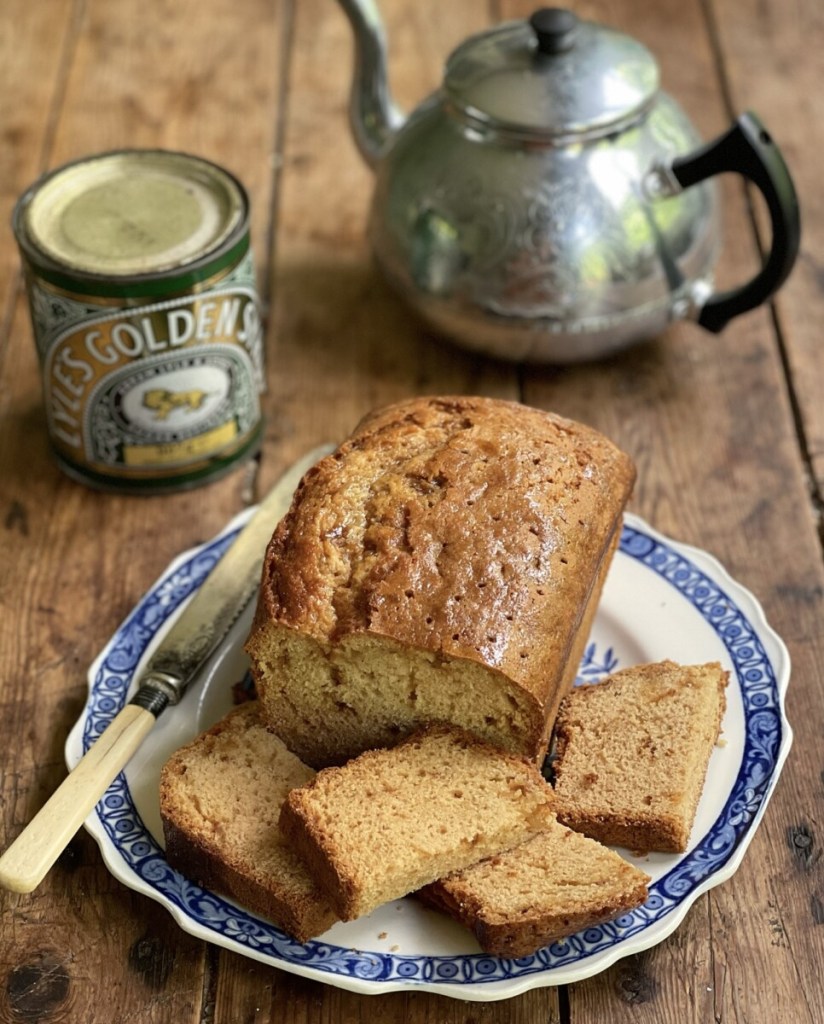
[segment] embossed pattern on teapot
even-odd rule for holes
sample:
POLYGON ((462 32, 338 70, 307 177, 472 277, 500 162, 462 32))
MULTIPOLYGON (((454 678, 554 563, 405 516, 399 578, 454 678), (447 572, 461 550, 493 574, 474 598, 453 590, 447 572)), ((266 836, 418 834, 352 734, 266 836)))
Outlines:
POLYGON ((764 301, 787 276, 799 248, 798 208, 792 182, 779 152, 753 115, 747 115, 716 142, 705 148, 679 105, 659 89, 657 64, 641 43, 610 29, 580 21, 568 11, 545 8, 527 22, 510 22, 467 40, 448 58, 443 86, 405 121, 391 103, 386 83, 385 49, 377 10, 371 0, 341 0, 356 30, 358 63, 351 111, 357 141, 378 175, 368 231, 378 264, 394 287, 433 328, 467 348, 508 359, 565 362, 594 358, 660 333, 673 319, 691 317, 710 330, 720 330, 730 318, 764 301), (767 261, 752 282, 723 296, 713 294, 713 270, 719 253, 718 200, 712 176, 731 169, 751 177, 767 197, 775 237, 767 261))

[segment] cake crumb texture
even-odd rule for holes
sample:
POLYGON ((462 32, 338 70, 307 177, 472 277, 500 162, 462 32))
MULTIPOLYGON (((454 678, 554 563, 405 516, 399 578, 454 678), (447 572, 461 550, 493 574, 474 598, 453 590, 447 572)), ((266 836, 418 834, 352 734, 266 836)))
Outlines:
POLYGON ((585 928, 606 922, 642 904, 647 898, 649 877, 610 849, 561 825, 553 816, 545 830, 515 848, 425 887, 419 895, 427 902, 451 915, 474 933, 484 953, 509 958, 530 955, 542 947, 585 928))
POLYGON ((340 768, 324 769, 307 785, 289 792, 281 814, 281 827, 324 890, 335 911, 344 920, 351 920, 448 874, 521 843, 544 828, 551 812, 552 791, 531 761, 499 751, 458 730, 434 726, 421 731, 394 748, 367 752, 340 768))
POLYGON ((563 700, 556 723, 555 791, 559 821, 607 845, 618 845, 634 851, 684 852, 687 848, 712 749, 717 742, 726 704, 727 673, 719 663, 685 666, 666 661, 624 669, 600 683, 577 687, 563 700))
POLYGON ((238 707, 212 728, 173 754, 163 767, 160 782, 160 806, 169 864, 194 881, 236 899, 240 904, 268 918, 302 943, 328 929, 337 917, 296 854, 283 837, 277 824, 281 806, 290 789, 307 783, 314 774, 260 721, 257 702, 251 701, 238 707))

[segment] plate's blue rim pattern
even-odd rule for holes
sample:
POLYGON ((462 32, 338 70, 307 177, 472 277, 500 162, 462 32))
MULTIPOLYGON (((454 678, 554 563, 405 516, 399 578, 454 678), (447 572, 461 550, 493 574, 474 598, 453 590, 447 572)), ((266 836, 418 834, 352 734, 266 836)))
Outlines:
MULTIPOLYGON (((780 694, 775 670, 754 626, 727 593, 682 553, 644 529, 624 523, 620 551, 659 575, 697 609, 725 646, 734 665, 742 695, 745 724, 744 750, 739 772, 724 810, 698 846, 665 876, 652 884, 646 904, 610 923, 587 929, 524 958, 509 961, 484 955, 414 956, 357 951, 317 941, 299 945, 276 927, 191 882, 169 867, 162 852, 142 823, 123 774, 119 775, 96 808, 98 819, 126 866, 148 887, 198 924, 259 957, 269 957, 284 964, 368 982, 468 985, 507 981, 568 966, 616 946, 667 916, 725 864, 746 837, 769 796, 781 755, 783 732, 780 694)), ((124 704, 134 670, 155 635, 187 596, 197 589, 240 530, 231 529, 190 553, 147 593, 101 654, 91 686, 82 732, 83 751, 87 750, 124 704)), ((600 656, 591 644, 582 662, 581 677, 589 679, 617 666, 611 649, 600 656)))

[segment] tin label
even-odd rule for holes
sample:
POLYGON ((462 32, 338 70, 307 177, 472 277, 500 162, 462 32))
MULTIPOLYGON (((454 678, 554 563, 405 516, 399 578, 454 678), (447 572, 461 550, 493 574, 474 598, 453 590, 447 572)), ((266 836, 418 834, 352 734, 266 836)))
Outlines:
POLYGON ((120 479, 161 478, 199 470, 217 458, 228 458, 247 444, 260 424, 259 394, 263 387, 263 344, 250 253, 232 271, 198 291, 164 301, 128 308, 86 302, 37 280, 30 281, 32 313, 43 370, 45 404, 52 443, 67 462, 106 477, 120 479))

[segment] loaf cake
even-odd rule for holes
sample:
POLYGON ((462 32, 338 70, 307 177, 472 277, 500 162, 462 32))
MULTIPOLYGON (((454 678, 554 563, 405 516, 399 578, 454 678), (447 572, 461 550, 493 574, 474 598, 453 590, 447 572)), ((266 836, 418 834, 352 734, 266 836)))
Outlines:
POLYGON ((649 877, 606 847, 559 824, 554 816, 545 830, 519 846, 425 887, 418 895, 425 901, 451 915, 474 933, 484 953, 509 958, 527 956, 561 938, 591 926, 604 923, 646 901, 649 877))
POLYGON ((248 909, 265 916, 301 943, 327 930, 337 918, 299 858, 283 838, 278 827, 279 809, 289 790, 310 780, 314 772, 300 762, 260 720, 256 702, 249 702, 232 711, 221 722, 176 752, 161 769, 160 804, 168 863, 199 884, 232 897, 248 909))
POLYGON ((267 549, 256 613, 247 648, 265 719, 295 753, 315 768, 341 763, 367 749, 390 746, 423 724, 440 721, 460 726, 504 749, 542 759, 559 702, 573 682, 609 562, 619 538, 622 513, 636 475, 631 460, 594 429, 518 403, 475 397, 438 397, 407 400, 368 416, 343 445, 307 473, 267 549))
POLYGON ((348 921, 451 873, 517 845, 545 828, 551 811, 552 791, 532 761, 494 748, 461 731, 442 726, 428 726, 393 748, 366 752, 343 766, 324 769, 309 783, 288 793, 281 812, 280 828, 322 888, 339 918, 348 921))
POLYGON ((713 746, 717 741, 725 707, 728 676, 719 663, 685 666, 668 661, 625 669, 599 683, 577 687, 563 700, 556 723, 555 789, 558 819, 573 829, 605 843, 638 851, 682 852, 686 850, 713 746))

